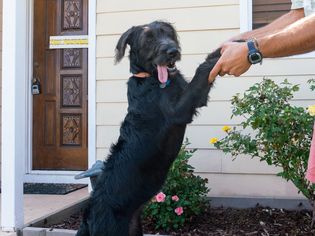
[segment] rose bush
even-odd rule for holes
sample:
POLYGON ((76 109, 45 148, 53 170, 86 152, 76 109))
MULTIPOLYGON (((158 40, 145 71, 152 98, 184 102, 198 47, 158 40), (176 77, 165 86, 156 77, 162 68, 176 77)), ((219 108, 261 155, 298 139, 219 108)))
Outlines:
POLYGON ((176 160, 174 162, 169 171, 167 179, 160 193, 157 194, 146 206, 144 210, 144 216, 148 221, 153 223, 157 229, 161 228, 167 230, 180 228, 185 222, 185 221, 193 217, 202 213, 208 201, 206 196, 209 190, 206 186, 207 180, 193 174, 194 168, 187 163, 195 151, 195 150, 187 150, 188 141, 186 140, 181 149, 176 160))

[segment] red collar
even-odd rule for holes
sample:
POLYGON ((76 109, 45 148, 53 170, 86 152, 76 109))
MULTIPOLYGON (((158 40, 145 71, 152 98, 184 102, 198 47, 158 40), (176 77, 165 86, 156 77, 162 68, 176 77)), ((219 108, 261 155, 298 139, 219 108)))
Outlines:
POLYGON ((136 74, 133 74, 133 76, 140 78, 147 78, 151 76, 149 73, 145 72, 140 72, 136 74))

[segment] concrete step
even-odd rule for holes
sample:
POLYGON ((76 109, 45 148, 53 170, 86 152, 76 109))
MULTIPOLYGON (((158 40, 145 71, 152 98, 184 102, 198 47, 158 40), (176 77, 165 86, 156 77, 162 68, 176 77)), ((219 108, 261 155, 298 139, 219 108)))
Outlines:
MULTIPOLYGON (((75 236, 75 235, 77 231, 73 230, 57 229, 40 228, 32 227, 27 227, 23 229, 23 236, 75 236)), ((144 234, 144 236, 154 236, 151 234, 144 234)), ((161 235, 157 234, 157 235, 162 236, 164 235, 161 235)), ((9 235, 7 236, 12 236, 10 235, 9 235)), ((165 234, 164 236, 166 236, 165 234)))

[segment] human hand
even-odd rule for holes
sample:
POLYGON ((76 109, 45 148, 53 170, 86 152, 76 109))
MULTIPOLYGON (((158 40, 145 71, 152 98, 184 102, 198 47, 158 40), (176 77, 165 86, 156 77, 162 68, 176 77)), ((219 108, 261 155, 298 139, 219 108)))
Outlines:
POLYGON ((208 78, 209 82, 211 82, 215 79, 217 75, 224 76, 225 74, 232 75, 236 76, 237 77, 244 73, 249 69, 251 65, 248 60, 248 48, 246 42, 228 42, 223 45, 221 51, 221 56, 220 58, 210 73, 208 78))

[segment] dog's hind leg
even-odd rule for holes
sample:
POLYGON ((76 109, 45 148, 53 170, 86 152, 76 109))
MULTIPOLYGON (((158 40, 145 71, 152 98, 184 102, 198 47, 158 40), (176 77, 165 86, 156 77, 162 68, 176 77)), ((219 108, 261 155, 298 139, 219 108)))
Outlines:
POLYGON ((83 214, 83 218, 78 231, 77 230, 76 236, 90 236, 88 220, 89 211, 89 207, 88 207, 84 210, 83 214))
POLYGON ((80 227, 76 234, 76 236, 90 236, 89 229, 87 222, 84 220, 83 220, 80 225, 80 227))
POLYGON ((129 225, 129 236, 143 236, 142 226, 141 221, 141 215, 143 207, 140 207, 133 215, 129 225))

